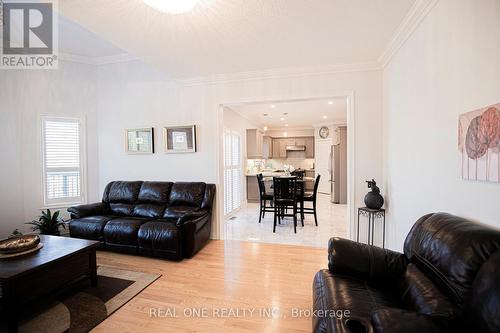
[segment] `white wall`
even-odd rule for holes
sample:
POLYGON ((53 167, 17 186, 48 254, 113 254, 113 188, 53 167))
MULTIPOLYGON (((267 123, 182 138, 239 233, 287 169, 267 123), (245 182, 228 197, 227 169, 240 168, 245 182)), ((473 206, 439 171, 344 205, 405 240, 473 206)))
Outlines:
POLYGON ((118 179, 197 180, 216 183, 218 179, 218 169, 217 146, 221 144, 219 133, 218 118, 221 104, 228 104, 245 101, 280 100, 300 98, 316 98, 334 96, 339 92, 354 91, 355 97, 356 136, 355 167, 357 204, 361 204, 365 191, 365 179, 380 179, 382 175, 382 74, 378 71, 340 73, 279 78, 253 79, 219 83, 186 85, 170 82, 160 74, 138 61, 99 67, 98 117, 99 129, 99 186, 101 190, 107 182, 118 179), (151 126, 158 130, 165 125, 196 124, 199 128, 199 150, 196 154, 170 155, 163 154, 161 150, 161 133, 156 133, 157 153, 153 155, 126 155, 123 148, 123 128, 151 126))
POLYGON ((96 116, 95 112, 96 98, 95 88, 96 84, 96 72, 94 66, 60 61, 59 70, 0 70, 0 127, 3 138, 0 153, 2 158, 0 202, 2 214, 0 222, 0 237, 8 236, 16 227, 25 232, 30 229, 22 223, 35 219, 43 205, 42 182, 41 132, 40 115, 81 117, 87 120, 87 142, 88 154, 87 158, 88 200, 97 200, 98 173, 96 116))
POLYGON ((391 248, 401 250, 405 236, 417 218, 428 212, 445 211, 500 227, 498 211, 500 203, 500 184, 465 181, 460 179, 457 143, 457 124, 459 114, 492 104, 500 102, 500 0, 440 0, 399 51, 384 71, 384 134, 385 160, 384 171, 385 185, 381 189, 385 190, 389 216, 388 241, 391 248))

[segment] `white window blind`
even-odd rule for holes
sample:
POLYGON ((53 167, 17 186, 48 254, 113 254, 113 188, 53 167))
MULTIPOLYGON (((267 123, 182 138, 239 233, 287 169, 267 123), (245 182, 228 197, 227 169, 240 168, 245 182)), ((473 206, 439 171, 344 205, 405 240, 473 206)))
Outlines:
POLYGON ((45 206, 64 204, 71 204, 83 202, 82 180, 83 176, 82 169, 82 124, 79 119, 67 118, 47 118, 42 119, 43 149, 43 162, 44 202, 45 206))
POLYGON ((224 215, 228 215, 241 207, 242 177, 242 165, 241 142, 241 138, 239 134, 228 129, 224 129, 224 197, 224 215))

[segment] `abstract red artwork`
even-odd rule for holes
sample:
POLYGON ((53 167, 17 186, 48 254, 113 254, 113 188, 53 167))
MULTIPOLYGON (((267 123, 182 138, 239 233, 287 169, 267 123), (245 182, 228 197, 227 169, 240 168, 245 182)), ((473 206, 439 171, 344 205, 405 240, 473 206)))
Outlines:
POLYGON ((461 179, 484 181, 500 183, 500 103, 460 115, 458 127, 458 146, 460 161, 461 179))

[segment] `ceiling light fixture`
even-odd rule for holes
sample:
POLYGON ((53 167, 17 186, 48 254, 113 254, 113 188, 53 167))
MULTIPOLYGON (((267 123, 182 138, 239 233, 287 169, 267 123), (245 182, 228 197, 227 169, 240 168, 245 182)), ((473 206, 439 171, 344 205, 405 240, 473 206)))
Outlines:
POLYGON ((266 113, 263 114, 264 118, 265 117, 269 115, 266 113))
POLYGON ((288 113, 286 112, 284 113, 282 114, 284 115, 288 115, 288 113))
POLYGON ((290 124, 285 124, 285 127, 288 127, 289 125, 290 124))
POLYGON ((333 105, 333 101, 328 101, 329 106, 330 105, 333 105))
POLYGON ((325 114, 323 117, 323 119, 327 119, 328 118, 325 114))
POLYGON ((268 129, 267 125, 266 127, 265 125, 263 128, 264 131, 267 131, 268 129))
POLYGON ((269 107, 273 108, 276 108, 276 105, 273 104, 269 107))
POLYGON ((285 119, 286 118, 282 117, 281 116, 280 121, 284 121, 285 119))
POLYGON ((284 137, 287 137, 288 136, 287 132, 285 132, 283 133, 284 137))
POLYGON ((174 14, 180 14, 190 12, 195 7, 199 0, 143 0, 144 3, 153 8, 157 10, 165 13, 174 14))

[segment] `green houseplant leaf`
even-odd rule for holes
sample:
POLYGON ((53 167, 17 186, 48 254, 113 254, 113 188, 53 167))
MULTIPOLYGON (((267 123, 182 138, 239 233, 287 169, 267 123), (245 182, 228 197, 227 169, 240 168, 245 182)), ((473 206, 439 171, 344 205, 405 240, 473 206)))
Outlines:
POLYGON ((39 216, 38 221, 34 220, 30 222, 26 223, 27 224, 32 225, 32 231, 38 231, 42 234, 47 235, 60 235, 60 229, 61 225, 65 230, 65 224, 64 220, 59 217, 61 211, 55 211, 53 214, 48 208, 46 211, 42 211, 41 215, 39 216))

